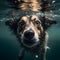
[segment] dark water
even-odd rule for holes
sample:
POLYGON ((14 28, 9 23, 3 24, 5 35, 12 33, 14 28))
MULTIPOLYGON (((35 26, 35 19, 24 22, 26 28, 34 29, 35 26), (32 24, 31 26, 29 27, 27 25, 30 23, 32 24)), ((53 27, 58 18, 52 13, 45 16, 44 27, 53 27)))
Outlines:
MULTIPOLYGON (((18 60, 18 56, 20 48, 20 46, 19 41, 18 43, 16 36, 11 32, 13 31, 10 31, 9 27, 5 25, 5 23, 4 22, 0 22, 0 60, 18 60)), ((57 6, 56 9, 56 14, 59 16, 55 17, 55 18, 57 22, 57 24, 56 25, 52 25, 47 31, 49 35, 48 45, 50 48, 51 49, 47 50, 47 60, 60 60, 60 17, 59 19, 60 15, 59 17, 60 11, 59 13, 58 8, 60 8, 60 6, 57 6)), ((3 14, 7 12, 7 11, 4 10, 9 9, 8 8, 8 6, 6 4, 5 0, 0 0, 0 12, 1 12, 3 12, 4 13, 3 14), (4 12, 2 11, 5 11, 6 12, 4 12)), ((29 53, 25 53, 24 59, 22 60, 39 60, 39 57, 38 59, 34 59, 29 53)), ((56 3, 59 3, 60 1, 58 0, 56 0, 56 3)), ((2 15, 1 13, 0 14, 1 17, 0 18, 1 21, 2 15)))

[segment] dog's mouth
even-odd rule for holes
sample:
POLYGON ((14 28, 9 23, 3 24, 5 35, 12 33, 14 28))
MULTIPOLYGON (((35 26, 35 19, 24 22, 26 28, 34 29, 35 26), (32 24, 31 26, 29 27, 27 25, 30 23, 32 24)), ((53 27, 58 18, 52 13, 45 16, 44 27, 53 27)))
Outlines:
POLYGON ((23 38, 21 41, 24 46, 29 48, 37 46, 39 44, 39 40, 38 40, 35 38, 29 39, 23 38))
POLYGON ((39 41, 38 34, 37 34, 31 29, 29 30, 28 30, 24 32, 22 38, 21 36, 21 41, 24 46, 30 48, 30 47, 34 47, 34 46, 38 45, 39 41))

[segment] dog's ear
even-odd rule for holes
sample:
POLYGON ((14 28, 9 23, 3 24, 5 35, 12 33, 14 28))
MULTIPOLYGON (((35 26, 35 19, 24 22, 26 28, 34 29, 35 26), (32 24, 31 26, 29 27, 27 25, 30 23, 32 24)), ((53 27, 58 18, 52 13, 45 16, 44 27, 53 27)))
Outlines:
POLYGON ((6 21, 6 25, 11 26, 15 23, 15 20, 13 19, 9 19, 11 20, 6 21))
POLYGON ((11 19, 5 22, 6 24, 7 25, 12 29, 16 30, 15 29, 17 28, 17 24, 18 20, 14 19, 11 19))
POLYGON ((56 21, 46 17, 44 17, 42 22, 44 23, 42 24, 45 30, 53 24, 54 24, 58 23, 56 21))

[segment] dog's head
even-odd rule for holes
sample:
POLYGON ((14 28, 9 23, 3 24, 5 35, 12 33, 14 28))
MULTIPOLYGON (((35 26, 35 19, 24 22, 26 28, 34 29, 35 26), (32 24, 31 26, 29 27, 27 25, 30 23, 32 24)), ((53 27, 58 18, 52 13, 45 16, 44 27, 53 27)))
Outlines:
POLYGON ((22 42, 24 46, 28 47, 32 47, 36 45, 41 44, 41 41, 43 41, 45 37, 45 30, 50 26, 52 26, 50 25, 56 23, 56 21, 52 20, 47 19, 49 18, 42 17, 42 18, 36 15, 25 15, 27 16, 23 16, 19 19, 18 20, 14 19, 7 21, 6 24, 10 26, 14 31, 21 39, 21 44, 22 42))
POLYGON ((34 15, 30 16, 26 15, 28 16, 23 16, 19 22, 18 24, 17 31, 18 34, 21 35, 22 42, 25 46, 30 47, 31 47, 38 44, 40 40, 39 41, 39 37, 43 32, 43 27, 41 21, 38 16, 34 15))

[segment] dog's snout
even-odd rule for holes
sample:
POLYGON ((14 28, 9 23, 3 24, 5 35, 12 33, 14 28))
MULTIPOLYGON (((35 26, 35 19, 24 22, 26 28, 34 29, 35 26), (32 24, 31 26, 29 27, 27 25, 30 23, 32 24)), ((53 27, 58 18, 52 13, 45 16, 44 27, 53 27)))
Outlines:
POLYGON ((32 39, 34 36, 34 31, 33 30, 29 30, 24 33, 24 37, 27 39, 32 39))

